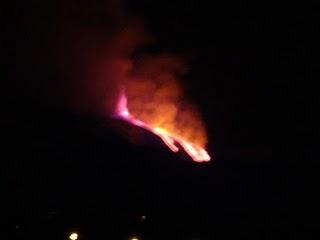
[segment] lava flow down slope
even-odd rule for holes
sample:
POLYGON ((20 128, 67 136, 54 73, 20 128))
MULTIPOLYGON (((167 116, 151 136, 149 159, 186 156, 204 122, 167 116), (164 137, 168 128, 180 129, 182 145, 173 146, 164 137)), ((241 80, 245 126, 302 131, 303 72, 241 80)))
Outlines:
POLYGON ((207 138, 204 125, 196 108, 187 102, 183 97, 181 88, 175 78, 180 74, 177 70, 181 69, 182 63, 178 58, 166 55, 152 57, 145 57, 132 72, 125 86, 121 89, 114 116, 151 132, 160 137, 165 144, 174 152, 178 152, 180 147, 196 162, 205 162, 210 161, 211 157, 205 149, 207 138))

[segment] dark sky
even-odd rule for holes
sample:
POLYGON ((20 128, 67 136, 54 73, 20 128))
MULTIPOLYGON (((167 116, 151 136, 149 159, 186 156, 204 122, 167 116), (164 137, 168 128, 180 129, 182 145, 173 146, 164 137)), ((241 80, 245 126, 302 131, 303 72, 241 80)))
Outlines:
MULTIPOLYGON (((5 60, 9 75, 2 88, 5 104, 2 118, 4 129, 4 150, 1 162, 2 194, 1 215, 10 239, 67 239, 68 233, 73 229, 79 232, 82 239, 126 239, 135 234, 144 239, 216 239, 234 238, 265 239, 310 239, 319 224, 309 216, 314 214, 316 169, 318 165, 312 155, 310 138, 314 130, 308 122, 314 109, 309 104, 314 100, 308 85, 316 66, 313 62, 317 19, 313 6, 302 6, 254 5, 223 3, 211 4, 199 1, 129 1, 120 5, 101 1, 31 2, 21 4, 15 1, 5 25, 6 54, 5 60), (194 164, 184 153, 174 154, 165 148, 159 139, 140 129, 130 129, 144 139, 144 144, 134 144, 118 130, 135 128, 105 118, 99 114, 74 112, 61 105, 59 98, 51 98, 51 81, 59 83, 58 90, 68 92, 68 88, 61 79, 70 77, 59 72, 56 61, 56 41, 47 43, 51 32, 69 29, 80 23, 90 29, 105 29, 106 35, 111 34, 129 15, 144 23, 146 31, 157 40, 141 51, 161 52, 165 51, 182 56, 188 62, 190 70, 184 81, 189 96, 198 106, 208 127, 209 141, 208 149, 215 159, 207 164, 194 164), (146 215, 146 221, 141 221, 141 215, 146 215), (104 5, 107 9, 105 14, 101 9, 104 5), (71 26, 63 27, 65 20, 71 26)), ((85 40, 71 38, 71 44, 85 43, 85 40)), ((71 69, 81 68, 81 62, 73 61, 71 69)), ((66 44, 63 37, 59 44, 66 44)))

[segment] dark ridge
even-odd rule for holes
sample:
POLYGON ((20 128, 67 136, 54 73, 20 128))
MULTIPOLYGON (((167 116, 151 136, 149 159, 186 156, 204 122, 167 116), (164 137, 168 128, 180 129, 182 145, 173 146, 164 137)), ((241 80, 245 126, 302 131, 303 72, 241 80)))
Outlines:
POLYGON ((279 223, 287 220, 290 207, 286 201, 288 194, 280 190, 288 185, 281 177, 283 168, 276 168, 271 164, 263 166, 256 164, 240 164, 238 158, 224 159, 223 165, 219 153, 217 161, 204 164, 194 163, 183 154, 175 154, 169 151, 157 137, 144 130, 120 121, 107 120, 98 116, 88 116, 73 114, 64 111, 42 108, 33 109, 29 108, 22 118, 13 119, 5 150, 9 154, 2 160, 6 190, 3 195, 6 203, 3 217, 6 221, 11 232, 28 238, 39 239, 46 235, 48 239, 62 239, 65 233, 73 229, 80 229, 84 239, 101 236, 107 231, 109 236, 125 237, 137 232, 153 239, 159 239, 170 233, 177 239, 197 233, 207 237, 231 235, 221 230, 228 226, 246 231, 252 228, 258 228, 263 224, 275 228, 279 223), (140 143, 131 142, 127 135, 131 130, 131 136, 140 136, 140 143), (140 219, 142 215, 147 215, 147 220, 142 223, 140 219), (268 200, 268 206, 261 205, 268 200), (17 232, 15 225, 22 229, 17 232), (273 219, 270 223, 267 217, 273 219))

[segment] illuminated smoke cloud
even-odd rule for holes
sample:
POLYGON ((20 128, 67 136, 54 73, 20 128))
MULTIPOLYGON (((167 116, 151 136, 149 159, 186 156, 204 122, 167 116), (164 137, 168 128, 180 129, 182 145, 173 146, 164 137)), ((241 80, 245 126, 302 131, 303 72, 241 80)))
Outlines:
POLYGON ((199 162, 208 161, 211 159, 205 149, 207 138, 203 123, 195 107, 188 103, 183 95, 183 90, 177 79, 182 76, 186 71, 186 67, 182 60, 174 56, 163 54, 156 56, 146 56, 142 57, 132 66, 132 70, 122 90, 116 106, 115 115, 132 124, 148 130, 159 136, 170 149, 175 152, 179 151, 180 146, 187 152, 194 161, 199 162))
POLYGON ((188 102, 184 96, 182 87, 178 81, 186 72, 186 67, 182 60, 176 56, 172 56, 165 54, 157 56, 145 56, 137 63, 127 84, 128 108, 133 115, 156 128, 166 129, 169 132, 173 132, 177 135, 182 137, 189 141, 194 142, 201 146, 205 146, 207 142, 204 126, 199 114, 195 107, 188 102))

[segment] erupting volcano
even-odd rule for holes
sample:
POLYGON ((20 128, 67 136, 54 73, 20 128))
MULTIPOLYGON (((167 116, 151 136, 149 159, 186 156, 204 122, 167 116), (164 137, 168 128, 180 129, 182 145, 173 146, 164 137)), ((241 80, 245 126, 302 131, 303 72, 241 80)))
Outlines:
MULTIPOLYGON (((179 146, 181 146, 190 157, 196 162, 205 162, 210 161, 211 158, 207 152, 202 145, 198 144, 197 142, 193 142, 189 141, 186 134, 178 134, 179 131, 175 131, 175 129, 166 128, 160 124, 144 121, 138 118, 140 117, 132 114, 128 108, 128 99, 125 91, 123 90, 120 95, 116 108, 115 116, 128 122, 136 126, 140 127, 149 131, 155 134, 160 137, 165 144, 174 152, 179 152, 179 146)), ((166 114, 165 112, 162 114, 166 114)), ((194 130, 197 131, 197 129, 194 130)))

